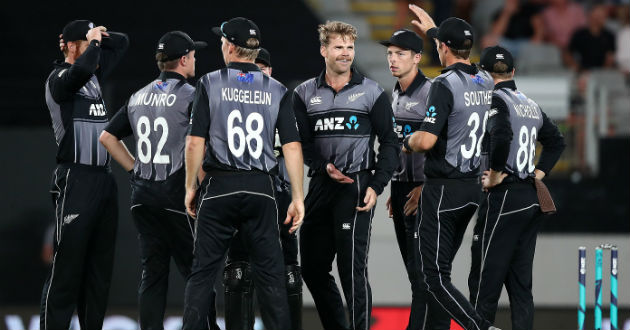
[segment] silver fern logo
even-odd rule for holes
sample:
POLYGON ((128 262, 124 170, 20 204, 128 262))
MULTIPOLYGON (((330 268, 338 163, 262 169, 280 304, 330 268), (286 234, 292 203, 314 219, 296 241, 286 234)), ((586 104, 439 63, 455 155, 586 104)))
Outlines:
POLYGON ((411 109, 413 107, 419 104, 419 102, 409 102, 405 104, 405 108, 407 111, 411 109))
POLYGON ((357 93, 351 94, 348 98, 348 103, 350 103, 356 101, 357 99, 365 94, 365 92, 359 92, 361 93, 357 93))
POLYGON ((64 224, 69 224, 76 219, 79 215, 80 214, 67 214, 63 219, 64 224))

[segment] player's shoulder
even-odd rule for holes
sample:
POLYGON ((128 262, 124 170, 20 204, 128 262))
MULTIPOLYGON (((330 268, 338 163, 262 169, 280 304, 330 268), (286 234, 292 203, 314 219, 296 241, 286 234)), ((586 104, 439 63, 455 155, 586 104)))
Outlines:
POLYGON ((296 90, 302 90, 310 88, 315 88, 317 85, 317 79, 318 78, 314 77, 303 82, 296 87, 296 90))
POLYGON ((211 81, 215 81, 221 77, 222 72, 227 72, 228 68, 222 68, 207 73, 202 76, 201 77, 198 82, 204 85, 208 85, 211 81))
POLYGON ((274 78, 270 76, 264 75, 269 78, 270 85, 272 85, 278 88, 283 92, 285 92, 287 91, 287 87, 282 83, 274 78))
POLYGON ((184 81, 184 84, 181 85, 180 91, 186 94, 194 94, 196 88, 187 81, 184 81))
POLYGON ((297 86, 296 87, 294 91, 301 97, 304 98, 306 94, 310 93, 314 93, 314 92, 317 88, 317 79, 318 78, 314 77, 303 82, 297 86))
POLYGON ((439 75, 432 80, 432 86, 436 86, 441 85, 446 86, 450 86, 450 82, 448 82, 452 79, 458 79, 455 70, 449 70, 439 75))
POLYGON ((370 92, 377 97, 385 90, 375 81, 365 76, 363 76, 362 85, 363 87, 366 91, 370 92))
POLYGON ((53 68, 49 74, 46 81, 62 78, 64 74, 66 74, 70 66, 64 62, 59 61, 55 61, 53 64, 53 68))

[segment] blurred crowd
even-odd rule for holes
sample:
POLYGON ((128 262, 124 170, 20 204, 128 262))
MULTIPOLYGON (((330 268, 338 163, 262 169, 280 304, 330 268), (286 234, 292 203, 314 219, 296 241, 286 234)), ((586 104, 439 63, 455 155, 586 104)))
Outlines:
MULTIPOLYGON (((615 85, 610 91, 608 136, 624 136, 630 132, 627 121, 630 116, 630 56, 630 0, 411 0, 397 0, 398 15, 394 27, 404 27, 407 13, 403 13, 409 3, 414 3, 429 9, 434 15, 437 24, 453 15, 469 21, 475 30, 477 54, 484 48, 498 44, 508 49, 515 57, 517 76, 527 75, 544 76, 572 76, 569 97, 570 106, 568 116, 558 122, 567 139, 568 147, 560 163, 559 172, 568 174, 575 170, 585 174, 590 172, 585 149, 587 125, 585 113, 589 98, 588 90, 589 80, 600 82, 616 75, 602 76, 602 70, 615 73, 622 81, 610 80, 607 85, 615 85), (598 80, 591 80, 598 74, 598 80)), ((435 55, 432 63, 439 65, 435 55)))
POLYGON ((457 16, 470 22, 476 30, 476 34, 481 37, 477 45, 480 49, 499 44, 511 51, 517 59, 527 66, 529 60, 538 60, 532 70, 546 71, 550 69, 569 69, 575 72, 581 72, 599 68, 617 68, 626 74, 630 74, 630 0, 495 0, 409 1, 399 0, 398 4, 399 12, 396 25, 404 25, 406 17, 406 4, 413 3, 431 7, 437 23, 450 16, 457 16), (558 61, 554 62, 556 56, 558 61))
POLYGON ((521 50, 533 44, 546 44, 556 47, 562 57, 562 63, 566 68, 579 72, 600 68, 618 68, 626 74, 630 73, 630 18, 629 5, 613 1, 609 2, 600 1, 540 0, 505 0, 503 7, 493 13, 488 31, 484 31, 481 48, 500 43, 518 57, 522 55, 521 50))

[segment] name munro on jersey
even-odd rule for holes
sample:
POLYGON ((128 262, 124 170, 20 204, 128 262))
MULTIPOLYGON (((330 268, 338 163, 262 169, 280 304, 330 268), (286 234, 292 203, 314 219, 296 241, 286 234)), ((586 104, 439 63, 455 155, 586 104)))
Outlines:
POLYGON ((488 105, 491 104, 493 90, 488 90, 486 91, 482 91, 464 92, 464 102, 465 106, 476 106, 486 104, 488 105))
POLYGON ((252 104, 271 105, 272 93, 264 91, 256 90, 244 90, 236 88, 222 88, 221 95, 222 101, 226 101, 237 102, 247 104, 252 104))
POLYGON ((131 100, 129 106, 145 105, 146 106, 169 106, 167 107, 173 106, 177 98, 176 94, 167 94, 145 93, 139 93, 131 100))

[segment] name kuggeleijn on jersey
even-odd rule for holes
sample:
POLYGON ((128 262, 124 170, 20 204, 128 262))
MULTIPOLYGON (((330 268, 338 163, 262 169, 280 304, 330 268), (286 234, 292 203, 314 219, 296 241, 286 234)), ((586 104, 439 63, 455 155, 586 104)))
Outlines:
POLYGON ((267 105, 271 105, 272 93, 266 91, 254 90, 255 91, 236 88, 221 88, 221 97, 222 101, 226 101, 237 102, 247 104, 267 105))

